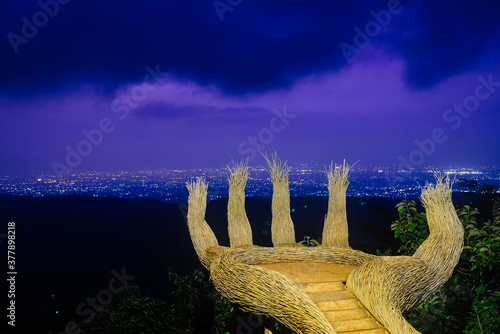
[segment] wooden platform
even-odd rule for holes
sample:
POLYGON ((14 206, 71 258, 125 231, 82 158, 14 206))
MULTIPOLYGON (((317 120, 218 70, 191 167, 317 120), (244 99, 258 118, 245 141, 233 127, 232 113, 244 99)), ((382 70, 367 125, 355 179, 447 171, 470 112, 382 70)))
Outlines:
POLYGON ((346 288, 345 283, 351 271, 355 269, 355 266, 342 265, 327 263, 293 262, 295 263, 278 263, 258 265, 260 266, 283 274, 293 281, 297 283, 302 290, 307 293, 311 299, 325 315, 335 331, 340 334, 390 334, 384 328, 346 288))

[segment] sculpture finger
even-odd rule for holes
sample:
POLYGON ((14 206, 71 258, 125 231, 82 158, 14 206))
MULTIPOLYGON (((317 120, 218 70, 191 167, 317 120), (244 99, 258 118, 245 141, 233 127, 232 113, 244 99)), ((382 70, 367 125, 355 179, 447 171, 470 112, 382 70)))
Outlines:
POLYGON ((350 166, 344 161, 343 165, 335 166, 332 163, 327 173, 328 179, 328 188, 329 192, 328 209, 325 219, 322 240, 322 245, 329 247, 334 247, 349 248, 348 237, 348 227, 346 209, 346 193, 349 183, 348 178, 349 176, 350 166))
POLYGON ((207 200, 207 184, 203 179, 199 178, 194 181, 186 183, 189 194, 188 203, 187 222, 193 245, 198 256, 202 264, 207 268, 209 268, 211 262, 206 253, 207 249, 218 246, 217 238, 205 220, 207 200))
POLYGON ((241 247, 253 245, 253 242, 251 226, 247 217, 245 207, 245 188, 248 177, 248 168, 246 162, 242 161, 239 165, 235 166, 232 170, 230 168, 229 187, 229 193, 227 214, 228 220, 228 231, 230 239, 230 247, 241 247))
POLYGON ((286 162, 282 162, 275 153, 270 159, 266 154, 264 157, 269 165, 271 178, 273 183, 272 212, 272 226, 271 224, 272 242, 275 247, 282 246, 297 246, 295 234, 294 225, 290 215, 290 209, 289 174, 289 169, 287 166, 286 162))

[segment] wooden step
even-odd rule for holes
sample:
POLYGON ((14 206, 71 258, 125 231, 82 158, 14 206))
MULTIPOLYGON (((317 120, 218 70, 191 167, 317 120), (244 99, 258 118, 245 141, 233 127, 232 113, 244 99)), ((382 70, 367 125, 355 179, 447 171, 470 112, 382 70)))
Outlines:
POLYGON ((326 318, 329 322, 341 321, 346 320, 356 320, 365 318, 369 318, 372 316, 367 311, 361 308, 355 308, 357 309, 331 311, 323 312, 326 318))
POLYGON ((296 262, 292 263, 276 263, 260 265, 262 267, 279 272, 298 284, 299 288, 304 291, 323 313, 334 329, 339 334, 389 334, 383 327, 366 309, 346 287, 345 282, 351 271, 355 269, 355 266, 342 265, 330 263, 313 263, 296 262))
POLYGON ((346 300, 325 301, 321 301, 317 303, 318 308, 323 312, 333 311, 338 310, 348 310, 353 309, 360 308, 360 305, 357 299, 348 299, 346 300))
POLYGON ((322 301, 334 301, 338 300, 355 299, 355 297, 349 292, 345 290, 343 291, 324 292, 308 293, 308 294, 311 300, 316 303, 322 301))
POLYGON ((364 319, 352 320, 346 320, 330 322, 334 330, 338 333, 346 332, 350 332, 362 330, 366 330, 377 329, 382 327, 375 319, 371 318, 362 318, 364 319))

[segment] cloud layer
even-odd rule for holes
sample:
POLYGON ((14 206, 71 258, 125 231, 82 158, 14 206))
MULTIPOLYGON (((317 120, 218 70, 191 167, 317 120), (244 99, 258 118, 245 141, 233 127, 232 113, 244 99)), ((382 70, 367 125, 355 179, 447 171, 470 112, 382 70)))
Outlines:
MULTIPOLYGON (((367 40, 358 36, 358 45, 365 44, 386 50, 389 56, 403 58, 407 66, 404 75, 408 85, 418 88, 430 88, 445 79, 470 70, 484 70, 485 66, 498 65, 498 59, 483 60, 498 52, 499 39, 500 3, 496 1, 455 2, 447 1, 438 5, 431 1, 415 2, 407 0, 395 1, 338 1, 333 3, 322 1, 296 2, 242 1, 230 11, 224 11, 222 22, 212 2, 186 1, 129 1, 125 4, 118 2, 44 0, 4 5, 0 22, 0 32, 8 37, 9 33, 22 37, 30 31, 28 21, 38 31, 23 42, 11 43, 7 37, 0 46, 2 56, 0 88, 12 96, 23 96, 42 92, 66 90, 84 84, 101 85, 108 93, 125 83, 136 81, 147 64, 162 63, 162 69, 178 77, 194 81, 204 85, 212 84, 231 94, 243 94, 277 88, 290 88, 297 79, 311 74, 338 70, 346 66, 346 58, 339 45, 344 42, 355 47, 356 27, 366 34, 367 40), (37 14, 52 8, 53 17, 48 16, 46 24, 38 28, 35 23, 44 23, 37 14), (371 29, 370 22, 379 22, 380 31, 371 29)), ((370 48, 362 47, 354 57, 370 57, 370 48)))
POLYGON ((416 167, 432 164, 467 165, 500 163, 498 134, 500 95, 500 63, 500 4, 496 1, 457 2, 446 1, 438 6, 430 1, 309 1, 234 1, 227 11, 214 8, 213 2, 186 1, 110 2, 55 0, 1 3, 0 31, 5 37, 0 45, 2 60, 0 64, 0 154, 6 161, 0 168, 0 173, 15 173, 22 170, 53 170, 54 161, 70 169, 110 169, 222 167, 232 158, 258 157, 257 150, 276 149, 292 163, 307 162, 325 164, 345 158, 370 164, 399 165, 402 159, 417 161, 416 167), (480 77, 491 82, 490 89, 483 87, 479 91, 491 93, 484 99, 475 98, 480 77), (455 106, 475 102, 479 103, 470 112, 457 110, 455 106), (429 144, 436 129, 446 140, 429 144))

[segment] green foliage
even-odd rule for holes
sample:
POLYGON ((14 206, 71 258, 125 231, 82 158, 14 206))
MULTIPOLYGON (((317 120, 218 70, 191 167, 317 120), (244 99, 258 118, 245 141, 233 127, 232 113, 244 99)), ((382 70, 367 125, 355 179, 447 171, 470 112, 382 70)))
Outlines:
MULTIPOLYGON (((467 204, 457 210, 457 214, 464 227, 464 249, 459 263, 453 275, 441 289, 415 309, 405 314, 410 323, 418 330, 424 333, 500 333, 500 319, 499 315, 500 307, 499 275, 500 271, 499 259, 500 247, 500 220, 497 215, 493 220, 478 222, 479 212, 467 204)), ((402 242, 398 252, 402 255, 412 255, 420 245, 429 235, 425 213, 418 213, 415 201, 407 200, 399 203, 396 207, 400 217, 391 225, 395 238, 402 242)))
POLYGON ((304 239, 298 243, 306 247, 315 247, 320 245, 320 244, 317 240, 313 239, 312 240, 310 236, 304 236, 304 239))
POLYGON ((392 250, 390 249, 388 249, 383 252, 378 249, 376 251, 376 255, 379 256, 392 256, 392 250))
POLYGON ((203 333, 226 333, 227 329, 234 320, 233 306, 215 290, 213 286, 201 271, 196 270, 192 276, 181 276, 172 272, 169 273, 169 280, 174 284, 175 288, 172 294, 173 298, 169 308, 169 332, 176 333, 198 333, 203 328, 203 333))
POLYGON ((417 249, 426 239, 429 235, 429 230, 425 213, 419 213, 416 208, 416 202, 412 200, 404 200, 396 205, 399 216, 398 220, 397 220, 392 223, 391 228, 394 232, 394 237, 400 240, 402 244, 398 250, 398 254, 407 255, 412 255, 417 249))
POLYGON ((466 261, 467 266, 465 266, 470 275, 473 282, 492 279, 491 275, 495 267, 499 267, 500 245, 500 226, 499 221, 487 221, 479 225, 474 216, 480 214, 466 205, 456 212, 463 223, 465 232, 464 249, 461 259, 466 261))
POLYGON ((500 333, 500 291, 498 282, 500 281, 500 220, 498 216, 494 217, 493 221, 489 220, 481 223, 477 222, 474 215, 479 214, 468 206, 465 206, 457 212, 464 225, 465 235, 464 250, 461 256, 460 266, 460 272, 467 280, 471 288, 471 295, 472 307, 468 317, 468 321, 465 333, 469 334, 474 333, 500 333))
POLYGON ((219 294, 201 271, 196 270, 192 276, 181 276, 172 272, 169 273, 169 279, 173 284, 172 301, 168 303, 162 300, 146 296, 141 296, 138 286, 128 286, 122 291, 113 297, 111 303, 105 306, 101 311, 96 313, 96 317, 87 324, 82 323, 81 327, 84 333, 101 334, 125 334, 202 333, 227 334, 230 326, 234 321, 235 316, 232 305, 219 294))
MULTIPOLYGON (((292 331, 274 319, 270 317, 266 317, 264 321, 264 327, 269 329, 270 331, 271 329, 272 334, 294 334, 296 333, 292 331)), ((237 333, 240 334, 240 332, 237 333)))
POLYGON ((456 275, 450 278, 450 280, 433 295, 431 296, 420 305, 406 314, 405 315, 409 322, 417 329, 423 333, 459 333, 465 325, 465 318, 468 307, 466 295, 467 293, 467 287, 461 283, 459 277, 456 275))
POLYGON ((95 334, 131 334, 162 333, 168 332, 168 308, 166 303, 158 299, 141 296, 138 287, 133 285, 129 285, 122 291, 113 297, 111 303, 103 307, 101 311, 96 313, 96 317, 87 324, 82 322, 81 327, 83 332, 95 334))
POLYGON ((472 309, 466 329, 464 332, 465 334, 484 333, 500 333, 500 316, 499 312, 500 308, 500 291, 487 291, 483 286, 476 289, 477 294, 473 302, 472 309))

